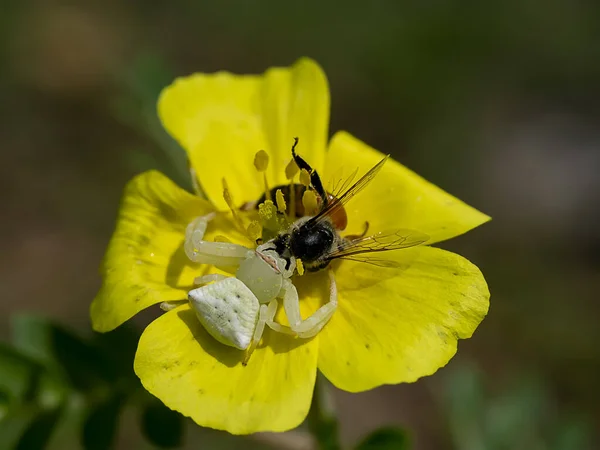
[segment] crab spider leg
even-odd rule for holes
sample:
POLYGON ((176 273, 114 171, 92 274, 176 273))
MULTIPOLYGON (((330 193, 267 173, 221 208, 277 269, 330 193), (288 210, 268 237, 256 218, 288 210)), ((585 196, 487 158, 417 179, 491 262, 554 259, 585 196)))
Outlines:
POLYGON ((298 334, 291 329, 290 327, 283 325, 273 321, 268 321, 267 324, 271 329, 277 332, 298 337, 298 334))
MULTIPOLYGON (((215 281, 215 282, 229 277, 221 274, 209 274, 203 276, 197 277, 193 280, 195 285, 200 285, 209 283, 215 281)), ((190 300, 184 299, 182 300, 176 300, 163 302, 159 305, 161 309, 166 312, 170 311, 188 302, 190 300)))
POLYGON ((277 300, 273 299, 267 307, 266 303, 261 305, 259 311, 259 316, 254 333, 252 341, 247 351, 242 364, 246 366, 252 354, 261 340, 264 330, 266 324, 273 321, 277 308, 277 300))
POLYGON ((249 249, 243 246, 231 243, 217 242, 211 242, 203 240, 209 221, 214 218, 215 212, 210 214, 198 217, 187 226, 184 247, 185 252, 189 259, 194 262, 208 264, 212 264, 218 266, 236 266, 247 256, 249 249))
POLYGON ((194 280, 194 284, 197 285, 207 284, 211 282, 218 281, 219 281, 228 277, 227 276, 220 274, 207 274, 207 275, 196 277, 194 280))
POLYGON ((283 300, 285 313, 290 323, 290 328, 293 333, 299 337, 304 338, 309 338, 315 336, 325 325, 331 318, 337 307, 337 287, 333 272, 329 270, 330 288, 330 297, 329 302, 322 306, 306 319, 302 320, 299 308, 299 302, 297 290, 291 282, 287 282, 285 295, 283 300))
POLYGON ((271 319, 267 321, 267 325, 273 330, 284 334, 293 335, 297 335, 291 329, 290 327, 282 325, 278 323, 273 321, 277 310, 278 303, 276 299, 269 303, 269 307, 268 316, 271 319))
POLYGON ((172 310, 188 302, 187 298, 184 300, 178 300, 168 301, 160 303, 160 307, 163 311, 167 312, 172 310))

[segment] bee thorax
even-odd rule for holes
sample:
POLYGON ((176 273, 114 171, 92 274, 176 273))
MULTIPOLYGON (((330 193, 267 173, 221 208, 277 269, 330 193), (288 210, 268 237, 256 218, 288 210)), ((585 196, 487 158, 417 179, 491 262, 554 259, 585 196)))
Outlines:
POLYGON ((292 232, 289 245, 292 253, 296 258, 300 258, 304 262, 311 262, 323 257, 331 248, 335 240, 335 233, 330 227, 323 224, 319 224, 314 226, 301 226, 292 232))

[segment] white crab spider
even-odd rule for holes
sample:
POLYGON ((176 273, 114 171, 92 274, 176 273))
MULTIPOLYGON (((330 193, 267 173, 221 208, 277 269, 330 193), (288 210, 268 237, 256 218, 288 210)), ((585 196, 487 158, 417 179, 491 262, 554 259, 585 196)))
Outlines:
POLYGON ((296 267, 295 258, 291 258, 287 268, 286 261, 272 249, 268 249, 270 242, 261 245, 254 250, 237 244, 221 242, 211 242, 203 240, 209 222, 214 214, 198 217, 187 226, 184 247, 186 255, 194 262, 214 265, 226 271, 236 266, 235 277, 213 274, 197 277, 194 284, 206 284, 189 292, 188 298, 199 320, 210 335, 222 343, 243 350, 248 350, 245 363, 263 335, 265 325, 278 332, 289 334, 303 338, 309 338, 315 336, 329 320, 337 307, 337 290, 333 273, 329 271, 330 283, 330 300, 306 319, 301 318, 298 293, 290 279, 296 267), (290 326, 284 326, 274 321, 279 298, 283 299, 284 310, 290 326))

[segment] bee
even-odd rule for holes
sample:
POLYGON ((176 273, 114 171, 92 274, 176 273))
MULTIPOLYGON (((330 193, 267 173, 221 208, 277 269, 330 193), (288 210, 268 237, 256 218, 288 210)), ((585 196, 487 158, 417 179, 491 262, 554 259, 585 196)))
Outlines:
MULTIPOLYGON (((318 173, 300 156, 296 153, 297 137, 292 147, 292 157, 299 168, 307 171, 310 175, 310 183, 308 187, 296 183, 294 191, 295 198, 290 199, 290 186, 278 186, 271 190, 273 197, 280 188, 287 202, 292 201, 296 202, 296 219, 287 230, 279 233, 270 243, 270 248, 290 263, 292 258, 300 259, 307 271, 317 271, 325 268, 335 259, 358 261, 385 267, 396 267, 395 261, 375 257, 367 254, 400 249, 421 245, 429 240, 429 236, 423 233, 411 230, 401 229, 382 231, 372 235, 367 235, 369 225, 366 221, 363 234, 343 237, 340 233, 346 228, 348 221, 345 205, 374 179, 389 158, 388 154, 348 189, 344 188, 351 183, 353 176, 344 182, 338 195, 326 191, 318 173), (316 215, 306 217, 301 199, 306 188, 314 191, 318 199, 319 210, 316 215)), ((264 194, 257 204, 264 200, 264 194)))

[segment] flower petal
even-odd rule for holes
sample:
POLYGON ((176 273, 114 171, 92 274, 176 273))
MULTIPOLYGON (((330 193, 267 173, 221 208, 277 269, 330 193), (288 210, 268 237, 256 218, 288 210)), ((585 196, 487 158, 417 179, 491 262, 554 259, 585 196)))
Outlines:
POLYGON ((258 199, 264 191, 262 177, 253 167, 255 153, 262 149, 267 151, 271 160, 267 174, 271 187, 285 182, 284 168, 291 158, 291 147, 295 136, 301 138, 297 151, 318 169, 322 168, 325 155, 329 114, 329 92, 326 78, 321 68, 313 60, 302 58, 290 68, 271 68, 263 75, 236 75, 225 72, 210 74, 196 74, 175 80, 173 84, 163 90, 158 105, 159 115, 166 129, 186 150, 190 160, 209 199, 221 210, 228 209, 222 197, 222 179, 226 178, 235 201, 239 203, 258 199))
MULTIPOLYGON (((97 331, 103 332, 112 330, 146 307, 167 300, 185 299, 194 277, 198 275, 198 265, 192 265, 184 254, 182 245, 186 225, 195 217, 209 213, 213 208, 208 202, 183 190, 161 173, 152 170, 139 175, 130 181, 125 190, 116 227, 102 266, 103 286, 91 305, 91 316, 93 328, 97 331)), ((227 227, 226 221, 220 219, 219 227, 227 227)))
POLYGON ((380 385, 414 381, 421 377, 432 374, 447 363, 456 352, 457 340, 470 337, 487 313, 489 305, 489 290, 479 269, 461 256, 433 247, 418 247, 389 253, 403 266, 394 270, 347 261, 341 263, 336 273, 339 291, 339 308, 320 335, 319 368, 330 381, 339 388, 352 392, 364 391, 380 385))
MULTIPOLYGON (((488 221, 490 217, 467 205, 419 176, 390 158, 368 186, 346 206, 349 221, 348 232, 358 234, 363 230, 365 220, 369 220, 371 231, 380 231, 396 229, 411 229, 425 233, 430 236, 429 244, 445 240, 464 233, 488 221)), ((332 139, 326 160, 326 181, 335 180, 343 173, 347 175, 359 166, 359 174, 363 174, 380 161, 385 155, 345 132, 339 132, 332 139)))
POLYGON ((262 343, 255 351, 245 367, 241 364, 245 352, 219 343, 206 332, 189 306, 185 305, 163 315, 148 326, 141 337, 135 359, 134 368, 145 388, 172 409, 192 418, 198 425, 225 430, 234 434, 246 434, 261 431, 285 431, 298 426, 305 418, 309 410, 316 375, 318 339, 303 340, 276 333, 266 328, 262 343))

